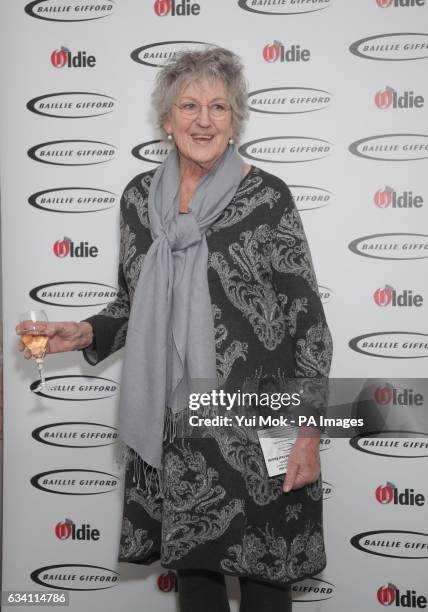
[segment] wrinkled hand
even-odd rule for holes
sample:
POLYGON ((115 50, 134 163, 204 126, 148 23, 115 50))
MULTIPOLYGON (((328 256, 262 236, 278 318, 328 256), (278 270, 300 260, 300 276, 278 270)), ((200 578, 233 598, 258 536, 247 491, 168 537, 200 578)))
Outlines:
MULTIPOLYGON (((49 339, 46 351, 46 353, 57 353, 81 349, 90 345, 93 338, 93 330, 91 325, 87 322, 40 322, 35 323, 36 331, 42 335, 46 335, 49 339)), ((25 346, 21 339, 18 347, 20 352, 24 352, 24 357, 27 359, 31 358, 31 352, 25 346)), ((16 331, 17 335, 21 335, 25 334, 25 323, 21 323, 16 326, 16 331)))
POLYGON ((317 480, 321 472, 319 452, 319 434, 314 430, 310 431, 309 427, 304 435, 298 437, 293 446, 288 459, 287 470, 283 485, 284 492, 288 492, 294 489, 298 489, 317 480))

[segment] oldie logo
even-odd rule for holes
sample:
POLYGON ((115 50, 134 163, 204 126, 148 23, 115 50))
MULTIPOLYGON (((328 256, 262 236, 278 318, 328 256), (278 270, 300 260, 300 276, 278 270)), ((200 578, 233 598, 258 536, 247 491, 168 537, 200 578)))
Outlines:
POLYGON ((66 282, 56 282, 38 286, 32 289, 29 294, 32 299, 43 304, 58 306, 77 307, 89 307, 105 305, 117 297, 117 289, 109 285, 98 283, 82 281, 70 281, 66 282))
POLYGON ((27 153, 31 159, 47 164, 73 166, 92 165, 103 163, 110 161, 116 156, 116 146, 102 142, 86 140, 58 140, 39 144, 30 148, 27 153))
POLYGON ((293 601, 300 602, 313 602, 331 599, 335 593, 335 585, 322 579, 310 577, 292 585, 291 589, 293 596, 293 601))
POLYGON ((370 554, 387 557, 406 559, 424 559, 428 558, 428 534, 422 532, 418 532, 397 530, 381 530, 377 531, 370 531, 357 534, 351 538, 350 542, 352 546, 359 550, 370 554))
POLYGON ((239 7, 245 10, 253 13, 271 15, 291 15, 316 12, 328 8, 331 4, 330 0, 313 0, 309 3, 296 2, 296 0, 238 0, 239 7))
POLYGON ((412 134, 399 133, 395 134, 387 134, 363 138, 352 143, 348 147, 350 152, 355 155, 363 158, 384 161, 413 161, 428 158, 428 135, 422 134, 412 134))
POLYGON ((421 493, 415 493, 414 488, 406 488, 400 491, 394 484, 387 481, 385 485, 379 485, 375 491, 375 498, 377 502, 383 505, 387 505, 389 504, 403 506, 423 506, 425 503, 425 496, 421 493))
POLYGON ((78 244, 73 242, 69 237, 65 237, 61 240, 57 240, 53 245, 53 253, 59 258, 69 257, 72 258, 93 258, 98 256, 99 252, 97 246, 89 246, 87 241, 82 241, 78 244))
POLYGON ((63 45, 60 49, 55 49, 50 56, 50 60, 53 67, 58 68, 93 68, 96 64, 96 58, 92 55, 87 55, 87 51, 78 51, 74 53, 63 45))
POLYGON ((424 395, 416 391, 412 388, 402 386, 398 388, 389 383, 385 383, 376 387, 374 392, 373 397, 378 406, 387 406, 391 407, 395 406, 406 407, 410 407, 410 408, 423 405, 424 401, 424 395))
POLYGON ((175 589, 176 583, 175 573, 171 571, 167 571, 159 575, 157 579, 157 585, 159 590, 163 592, 171 592, 175 589))
POLYGON ((36 208, 50 212, 71 213, 84 213, 101 211, 109 209, 115 206, 117 202, 117 195, 112 192, 106 190, 86 187, 65 187, 60 188, 44 190, 31 195, 28 199, 29 204, 36 208))
POLYGON ((285 62, 305 62, 310 60, 311 56, 310 50, 305 48, 303 50, 299 44, 293 44, 287 47, 280 41, 275 40, 271 43, 264 46, 262 50, 262 54, 263 58, 266 62, 271 63, 278 61, 282 63, 285 62))
POLYGON ((113 570, 99 566, 83 564, 58 564, 35 569, 31 574, 31 579, 38 584, 45 587, 63 590, 80 591, 98 590, 110 588, 118 584, 119 573, 113 570))
POLYGON ((418 7, 425 6, 426 0, 376 0, 377 7, 384 8, 395 7, 393 8, 402 7, 418 7))
POLYGON ((422 108, 424 105, 424 97, 420 95, 415 95, 413 91, 407 90, 400 94, 394 89, 388 86, 383 90, 378 90, 374 98, 375 105, 380 109, 405 109, 422 108))
POLYGON ((40 473, 33 476, 30 481, 33 486, 42 491, 50 493, 68 495, 94 495, 108 493, 117 490, 119 483, 119 478, 111 474, 95 470, 73 469, 64 469, 62 470, 53 470, 40 473))
POLYGON ((115 427, 97 423, 73 421, 73 422, 54 423, 42 426, 33 430, 32 437, 39 442, 50 445, 59 447, 76 448, 92 448, 110 445, 118 442, 118 433, 115 427))
POLYGON ((57 258, 63 258, 67 257, 74 258, 94 258, 98 256, 99 252, 97 246, 89 246, 88 241, 82 241, 79 243, 74 243, 69 237, 65 237, 61 240, 57 240, 53 245, 53 252, 57 258))
POLYGON ((87 92, 61 92, 59 93, 47 94, 31 99, 26 106, 32 112, 41 115, 58 118, 87 118, 99 116, 111 113, 115 108, 116 101, 113 97, 102 94, 87 92))
POLYGON ((155 0, 154 5, 154 11, 156 15, 161 17, 170 16, 189 16, 193 15, 196 16, 200 14, 200 5, 189 0, 155 0))
POLYGON ((100 536, 100 530, 92 528, 90 524, 83 524, 79 527, 70 519, 66 518, 65 520, 57 523, 54 528, 55 537, 62 541, 68 540, 87 541, 98 541, 100 536))
POLYGON ((404 260, 409 260, 424 259, 428 257, 428 235, 423 234, 403 233, 388 233, 384 234, 376 234, 357 238, 349 243, 348 248, 355 254, 377 259, 404 260))
POLYGON ((395 359, 402 359, 421 358, 428 357, 428 334, 416 332, 394 331, 389 331, 385 332, 381 332, 365 334, 354 338, 349 341, 349 347, 353 350, 359 353, 370 356, 395 359))
POLYGON ((332 149, 331 143, 325 140, 316 138, 293 136, 278 136, 276 137, 263 138, 242 144, 239 148, 240 154, 249 159, 265 162, 276 163, 287 163, 306 162, 321 159, 329 155, 332 149))
POLYGON ((292 192, 294 201, 297 207, 300 212, 322 208, 331 203, 332 193, 328 190, 312 186, 302 185, 290 185, 289 186, 292 192))
POLYGON ((386 432, 376 431, 357 435, 350 439, 350 444, 354 449, 371 454, 385 457, 404 458, 417 458, 428 457, 428 434, 423 432, 419 432, 392 430, 386 432), (398 434, 393 438, 392 434, 398 434))
POLYGON ((390 285, 386 285, 382 288, 376 289, 373 296, 375 304, 382 307, 388 306, 395 307, 421 307, 423 304, 423 296, 419 294, 413 294, 413 290, 408 289, 398 292, 390 285))
MULTIPOLYGON (((65 375, 63 376, 54 376, 46 378, 47 388, 42 391, 36 391, 37 395, 48 398, 57 400, 74 401, 89 401, 114 397, 118 392, 119 384, 112 380, 95 376, 75 375, 65 375)), ((31 385, 37 388, 37 380, 31 385)))
POLYGON ((148 66, 155 67, 159 67, 174 59, 177 52, 183 50, 187 50, 211 47, 215 46, 206 42, 194 41, 167 41, 146 45, 135 49, 131 54, 131 58, 138 63, 148 66))
POLYGON ((399 209, 403 208, 407 209, 412 208, 421 208, 424 203, 423 197, 419 195, 414 195, 412 191, 404 191, 400 196, 391 186, 385 186, 384 190, 377 190, 374 196, 374 202, 377 207, 382 208, 386 208, 399 209))
POLYGON ((428 34, 422 33, 394 33, 390 34, 377 35, 355 41, 349 48, 349 51, 358 57, 371 60, 394 61, 416 60, 428 58, 428 34))
POLYGON ((101 2, 98 0, 35 0, 25 6, 25 12, 30 16, 49 21, 66 22, 74 22, 94 20, 109 16, 113 13, 114 7, 114 0, 104 0, 101 2))
POLYGON ((136 145, 132 150, 132 155, 138 159, 146 162, 160 164, 164 161, 171 150, 167 143, 161 140, 153 140, 147 142, 136 145))
POLYGON ((332 94, 326 91, 311 88, 297 87, 279 87, 267 89, 257 90, 249 93, 248 97, 249 107, 252 111, 269 114, 294 114, 311 112, 321 110, 328 107, 332 98, 332 94))
POLYGON ((389 606, 394 605, 397 607, 417 609, 416 608, 424 609, 427 607, 428 599, 426 596, 417 594, 415 590, 408 589, 405 591, 400 591, 397 586, 389 582, 387 585, 383 585, 377 589, 377 599, 378 603, 384 606, 389 606))

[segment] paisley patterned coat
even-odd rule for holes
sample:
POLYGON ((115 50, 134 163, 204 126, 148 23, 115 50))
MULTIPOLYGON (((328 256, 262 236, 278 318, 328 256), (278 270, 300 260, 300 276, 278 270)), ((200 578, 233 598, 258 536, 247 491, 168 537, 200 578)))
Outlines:
MULTIPOLYGON (((321 477, 314 483, 285 494, 282 490, 283 476, 268 477, 260 445, 252 428, 215 427, 207 437, 166 437, 163 449, 163 492, 145 463, 129 448, 126 465, 123 523, 119 560, 147 565, 159 559, 163 567, 170 569, 198 568, 252 578, 284 586, 320 572, 326 565, 322 520, 322 494, 321 477)), ((208 277, 216 342, 217 374, 221 382, 238 389, 248 386, 259 391, 288 377, 311 377, 328 376, 332 352, 332 343, 319 295, 310 253, 300 218, 287 185, 276 177, 254 166, 243 179, 234 197, 206 233, 209 252, 208 277)), ((148 193, 154 170, 135 176, 125 188, 121 201, 121 233, 118 298, 102 311, 89 319, 95 331, 95 345, 83 353, 91 364, 97 363, 124 346, 130 305, 143 261, 151 242, 148 213, 148 193)))

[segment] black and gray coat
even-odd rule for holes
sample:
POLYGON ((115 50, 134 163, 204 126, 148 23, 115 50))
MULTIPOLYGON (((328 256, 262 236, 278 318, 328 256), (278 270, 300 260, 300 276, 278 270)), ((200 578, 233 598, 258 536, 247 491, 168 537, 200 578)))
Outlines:
MULTIPOLYGON (((177 437, 164 440, 162 495, 143 462, 130 450, 126 467, 125 495, 120 561, 148 564, 160 559, 162 566, 169 569, 196 568, 249 577, 284 586, 320 572, 326 564, 322 522, 322 492, 321 477, 314 483, 285 494, 282 490, 283 476, 268 477, 260 446, 252 428, 216 427, 206 437, 177 437)), ((328 377, 332 353, 332 343, 319 295, 310 253, 301 222, 289 189, 279 178, 253 166, 241 183, 235 196, 206 233, 209 252, 208 277, 216 342, 218 380, 229 388, 261 390, 291 377, 328 377)), ((125 188, 121 201, 121 233, 118 298, 90 320, 95 330, 95 348, 85 353, 91 363, 99 362, 123 346, 126 338, 128 316, 140 270, 151 241, 147 203, 153 170, 136 176, 125 188)))

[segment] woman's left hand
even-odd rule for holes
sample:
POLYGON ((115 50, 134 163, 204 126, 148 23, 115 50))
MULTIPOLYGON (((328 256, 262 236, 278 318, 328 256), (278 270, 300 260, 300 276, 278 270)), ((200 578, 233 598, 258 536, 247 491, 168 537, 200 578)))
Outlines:
POLYGON ((313 431, 312 433, 300 436, 296 440, 288 457, 287 472, 284 480, 283 487, 284 492, 288 492, 294 489, 298 489, 317 480, 321 472, 319 452, 319 433, 313 431))

